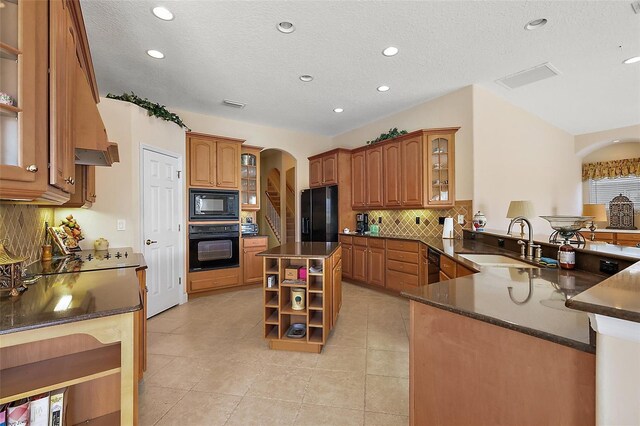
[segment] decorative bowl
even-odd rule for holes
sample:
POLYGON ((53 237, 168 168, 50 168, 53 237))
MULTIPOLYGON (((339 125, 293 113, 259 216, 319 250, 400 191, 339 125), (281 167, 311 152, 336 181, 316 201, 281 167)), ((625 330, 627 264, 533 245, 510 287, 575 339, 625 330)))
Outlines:
POLYGON ((585 227, 587 222, 591 221, 595 217, 591 216, 569 216, 558 215, 554 216, 539 216, 546 220, 550 223, 551 228, 557 231, 561 234, 565 234, 574 233, 585 227))

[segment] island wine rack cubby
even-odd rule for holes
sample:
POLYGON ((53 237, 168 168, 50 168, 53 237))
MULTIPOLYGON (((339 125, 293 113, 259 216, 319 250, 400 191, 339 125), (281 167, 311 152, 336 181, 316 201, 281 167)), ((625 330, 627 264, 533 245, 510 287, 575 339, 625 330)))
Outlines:
POLYGON ((338 262, 341 250, 335 250, 331 256, 323 258, 285 257, 264 257, 264 278, 263 282, 264 296, 264 337, 268 340, 271 349, 311 352, 319 353, 326 342, 333 325, 332 320, 333 316, 332 291, 341 291, 340 283, 333 283, 335 279, 332 273, 334 265, 338 262), (292 302, 292 289, 304 289, 304 307, 300 309, 294 309, 292 302), (292 324, 303 324, 306 331, 304 337, 296 338, 287 336, 287 331, 292 324), (286 278, 286 270, 305 268, 300 278, 286 278))

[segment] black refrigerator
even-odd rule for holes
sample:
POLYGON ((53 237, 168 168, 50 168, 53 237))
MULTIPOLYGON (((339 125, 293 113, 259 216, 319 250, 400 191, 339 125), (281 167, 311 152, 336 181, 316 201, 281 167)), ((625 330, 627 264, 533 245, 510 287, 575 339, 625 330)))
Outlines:
POLYGON ((338 186, 330 186, 328 187, 316 188, 303 190, 301 194, 301 237, 302 241, 332 242, 338 242, 338 186))

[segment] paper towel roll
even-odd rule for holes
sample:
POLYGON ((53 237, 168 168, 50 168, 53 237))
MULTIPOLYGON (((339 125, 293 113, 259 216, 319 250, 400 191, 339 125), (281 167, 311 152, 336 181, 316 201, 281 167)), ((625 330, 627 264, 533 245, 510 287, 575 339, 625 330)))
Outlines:
POLYGON ((442 238, 449 239, 453 239, 454 237, 454 233, 453 218, 449 217, 448 217, 444 219, 443 231, 442 238))

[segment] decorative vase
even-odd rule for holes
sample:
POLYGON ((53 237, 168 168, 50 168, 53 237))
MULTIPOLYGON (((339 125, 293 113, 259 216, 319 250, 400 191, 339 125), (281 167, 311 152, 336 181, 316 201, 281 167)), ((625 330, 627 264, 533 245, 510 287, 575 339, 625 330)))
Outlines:
POLYGON ((480 211, 478 211, 473 217, 472 224, 473 222, 473 226, 476 231, 483 231, 486 224, 487 224, 487 220, 484 214, 480 211))

